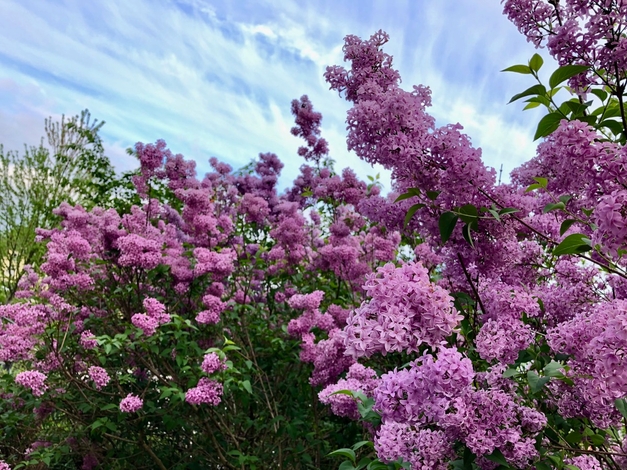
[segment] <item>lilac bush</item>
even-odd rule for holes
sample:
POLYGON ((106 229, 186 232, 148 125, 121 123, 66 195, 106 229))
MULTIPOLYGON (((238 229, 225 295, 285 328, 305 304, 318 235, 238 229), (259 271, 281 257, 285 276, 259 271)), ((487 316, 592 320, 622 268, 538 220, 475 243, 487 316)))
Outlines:
POLYGON ((57 229, 38 231, 48 250, 43 265, 29 269, 12 304, 1 306, 0 359, 16 368, 2 380, 6 429, 19 420, 23 433, 2 449, 2 458, 17 467, 44 462, 93 468, 145 456, 153 468, 264 468, 271 460, 281 468, 322 468, 326 454, 345 457, 341 470, 375 469, 624 468, 625 460, 627 309, 625 120, 624 1, 507 0, 503 10, 535 46, 546 45, 559 64, 546 85, 540 81, 541 56, 506 69, 539 82, 511 99, 548 110, 537 126, 537 155, 512 173, 511 183, 500 185, 459 123, 438 127, 428 111, 432 96, 425 85, 403 90, 391 56, 382 50, 389 37, 381 30, 366 40, 347 35, 343 51, 349 67, 330 66, 324 76, 331 87, 352 104, 347 116, 347 146, 366 162, 381 164, 392 172, 392 193, 386 196, 348 170, 336 173, 320 128, 322 116, 305 95, 291 104, 296 125, 291 132, 306 142, 297 152, 305 161, 293 186, 279 194, 276 183, 283 164, 269 152, 237 172, 212 158, 212 172, 199 179, 193 162, 172 154, 163 141, 134 146, 142 169, 132 177, 132 192, 115 210, 62 205, 54 212, 63 221, 57 229), (573 95, 559 104, 560 89, 573 95))

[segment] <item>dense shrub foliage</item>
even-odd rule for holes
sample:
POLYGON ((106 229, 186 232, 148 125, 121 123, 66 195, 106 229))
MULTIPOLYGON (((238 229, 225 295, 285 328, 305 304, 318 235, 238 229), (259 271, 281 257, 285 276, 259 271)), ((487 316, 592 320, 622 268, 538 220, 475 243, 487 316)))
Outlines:
POLYGON ((352 105, 347 116, 349 148, 366 161, 380 164, 392 171, 393 193, 383 197, 374 178, 368 185, 348 169, 336 174, 320 129, 321 116, 306 96, 291 103, 296 125, 291 132, 306 142, 297 152, 306 162, 293 186, 279 195, 276 185, 283 164, 269 153, 238 172, 212 158, 212 172, 199 179, 194 163, 170 152, 163 141, 134 147, 142 168, 132 179, 134 190, 108 210, 63 204, 53 213, 62 220, 58 228, 38 230, 39 239, 47 242, 44 263, 27 269, 13 303, 1 306, 0 359, 9 367, 2 379, 1 423, 5 437, 0 445, 7 469, 39 464, 59 468, 233 468, 448 469, 621 469, 627 467, 627 362, 627 222, 626 121, 624 107, 627 4, 621 1, 504 1, 505 13, 536 46, 546 45, 560 65, 545 85, 539 80, 540 56, 505 70, 525 74, 539 82, 512 98, 549 111, 537 126, 538 154, 512 173, 511 183, 499 185, 458 123, 438 127, 427 111, 431 103, 429 88, 400 89, 400 75, 383 49, 389 37, 381 30, 366 40, 347 35, 343 51, 349 67, 328 67, 325 78, 352 105), (559 104, 560 88, 574 96, 559 104))

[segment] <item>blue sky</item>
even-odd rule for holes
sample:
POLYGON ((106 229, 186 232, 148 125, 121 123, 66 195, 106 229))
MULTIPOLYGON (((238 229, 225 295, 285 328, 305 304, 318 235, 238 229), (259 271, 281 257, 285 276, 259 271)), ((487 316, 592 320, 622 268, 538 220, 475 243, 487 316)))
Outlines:
POLYGON ((108 155, 120 172, 138 166, 123 150, 138 141, 153 142, 162 137, 172 151, 197 160, 200 173, 208 170, 207 160, 213 155, 238 169, 262 152, 275 152, 285 164, 281 183, 284 188, 295 178, 302 162, 296 154, 300 142, 288 132, 292 125, 290 101, 307 93, 318 111, 323 112, 323 132, 339 169, 350 166, 362 176, 378 172, 345 150, 345 102, 322 79, 326 65, 342 64, 343 37, 350 33, 366 38, 381 28, 392 36, 386 48, 403 78, 402 86, 408 90, 415 84, 429 85, 433 92, 432 112, 439 125, 459 121, 476 146, 482 148, 485 163, 498 169, 503 164, 505 174, 536 153, 532 135, 541 116, 540 110, 522 111, 521 103, 506 105, 512 95, 532 85, 530 77, 498 72, 514 63, 525 63, 535 51, 502 14, 499 0, 109 0, 103 3, 74 0, 0 0, 0 141, 6 149, 21 150, 24 143, 37 144, 43 134, 43 121, 48 116, 74 115, 88 107, 93 118, 106 121, 101 133, 108 155))

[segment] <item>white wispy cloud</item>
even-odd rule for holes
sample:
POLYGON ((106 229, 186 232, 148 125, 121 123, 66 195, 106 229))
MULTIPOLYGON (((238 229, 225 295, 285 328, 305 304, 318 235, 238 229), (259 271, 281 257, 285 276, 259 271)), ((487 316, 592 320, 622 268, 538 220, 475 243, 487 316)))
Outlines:
POLYGON ((477 145, 482 147, 488 165, 506 164, 506 172, 533 155, 532 126, 520 114, 520 108, 505 109, 507 98, 526 85, 516 78, 507 82, 498 69, 525 60, 534 52, 500 13, 500 4, 462 0, 384 2, 379 0, 298 2, 294 0, 273 1, 143 0, 82 3, 69 0, 62 2, 4 0, 0 27, 0 93, 0 142, 21 149, 21 142, 37 143, 43 131, 43 117, 77 113, 86 106, 96 118, 107 121, 102 131, 108 153, 120 171, 134 167, 135 163, 123 150, 137 141, 152 142, 163 137, 172 150, 197 160, 199 170, 206 171, 208 158, 214 155, 238 168, 261 152, 274 151, 286 164, 282 183, 285 187, 296 175, 301 162, 295 153, 300 142, 288 133, 292 123, 289 101, 307 93, 324 116, 323 129, 339 167, 351 166, 363 176, 377 172, 346 151, 344 118, 348 105, 327 88, 322 76, 327 65, 342 63, 342 39, 347 33, 365 37, 382 28, 392 35, 387 51, 394 55, 406 89, 419 82, 432 86, 434 100, 433 113, 441 124, 460 121, 477 145))

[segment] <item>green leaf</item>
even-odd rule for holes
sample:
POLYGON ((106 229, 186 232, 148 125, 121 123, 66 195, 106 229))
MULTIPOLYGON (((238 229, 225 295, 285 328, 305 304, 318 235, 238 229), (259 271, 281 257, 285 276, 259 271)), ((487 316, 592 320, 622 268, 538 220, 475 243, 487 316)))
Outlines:
POLYGON ((501 451, 497 447, 491 454, 487 455, 485 455, 485 458, 496 463, 498 463, 506 467, 506 468, 510 468, 509 467, 508 463, 501 451))
POLYGON ((547 188, 548 184, 548 182, 547 178, 541 177, 534 177, 533 179, 543 188, 547 188))
POLYGON ((553 251, 553 255, 558 256, 569 254, 578 254, 583 253, 592 249, 589 239, 583 234, 571 234, 564 239, 553 251))
POLYGON ((328 456, 337 456, 341 457, 348 458, 352 461, 353 465, 356 461, 356 455, 354 451, 352 449, 348 448, 342 448, 336 450, 329 453, 328 456))
POLYGON ((594 209, 590 209, 582 208, 582 212, 588 217, 592 216, 591 215, 594 211, 594 209))
POLYGON ((544 63, 542 58, 539 54, 535 53, 532 57, 529 62, 529 66, 532 70, 536 72, 539 71, 543 64, 544 63))
POLYGON ((356 468, 352 462, 348 461, 343 461, 338 468, 338 470, 356 470, 356 468))
POLYGON ((604 120, 598 124, 598 127, 605 127, 609 129, 614 135, 619 135, 623 132, 623 128, 622 124, 618 121, 611 119, 606 119, 604 120))
POLYGON ((519 375, 521 375, 521 372, 516 369, 518 368, 508 368, 508 369, 504 371, 503 376, 504 378, 508 378, 513 377, 519 375))
POLYGON ((538 462, 534 463, 536 470, 551 470, 551 466, 544 462, 538 462))
POLYGON ((601 101, 605 101, 608 95, 608 93, 603 90, 599 89, 595 89, 591 90, 591 93, 598 97, 601 101))
POLYGON ((94 430, 104 425, 106 421, 106 418, 102 419, 99 419, 92 423, 91 428, 93 430, 94 430))
POLYGON ((563 103, 568 110, 568 111, 572 113, 572 117, 575 117, 580 115, 584 113, 582 112, 588 107, 588 103, 584 104, 581 103, 577 100, 570 100, 563 103))
POLYGON ((495 220, 500 221, 500 217, 498 212, 494 209, 488 209, 488 210, 492 216, 493 216, 495 220))
POLYGON ((525 90, 524 91, 513 96, 508 103, 509 104, 519 99, 527 96, 534 95, 544 96, 546 93, 546 89, 542 84, 537 84, 525 90))
POLYGON ((425 192, 427 196, 430 200, 435 201, 441 192, 442 191, 435 191, 429 190, 425 192))
POLYGON ((613 402, 618 410, 625 419, 627 419, 627 401, 624 399, 617 399, 613 402))
POLYGON ((368 446, 373 448, 374 446, 373 442, 368 440, 365 440, 358 442, 352 446, 352 449, 355 450, 355 451, 364 446, 368 446))
POLYGON ((421 193, 419 188, 409 188, 406 192, 398 196, 394 202, 396 203, 397 202, 417 196, 420 196, 421 193))
POLYGON ((411 219, 418 210, 426 206, 424 205, 426 204, 419 203, 411 206, 408 210, 405 217, 404 222, 404 227, 406 227, 410 221, 411 219))
POLYGON ((556 210, 560 210, 565 209, 565 205, 562 201, 557 203, 550 203, 545 205, 543 209, 543 213, 547 213, 556 210))
POLYGON ((549 80, 549 87, 554 88, 564 81, 569 79, 579 74, 588 70, 589 68, 588 66, 578 65, 567 65, 558 68, 551 76, 549 80))
POLYGON ((576 221, 575 219, 567 219, 563 221, 560 227, 560 236, 563 236, 564 234, 576 221))
POLYGON ((357 465, 356 469, 359 470, 366 468, 370 463, 371 463, 372 459, 368 457, 362 457, 364 458, 360 459, 357 465))
POLYGON ((346 390, 338 390, 328 395, 330 396, 340 394, 347 395, 353 397, 355 396, 351 390, 344 389, 346 390))
POLYGON ((253 391, 249 380, 245 380, 241 382, 241 386, 250 394, 253 394, 253 391))
POLYGON ((520 212, 520 210, 515 208, 509 207, 508 207, 500 210, 499 211, 499 215, 503 216, 504 215, 520 212))
POLYGON ((440 216, 438 224, 441 236, 442 243, 446 243, 450 237, 453 231, 458 220, 458 216, 452 212, 445 212, 440 216))
POLYGON ((475 206, 471 204, 467 204, 459 208, 458 212, 460 217, 462 221, 469 224, 477 221, 478 215, 478 210, 475 206))
POLYGON ((559 377, 563 376, 564 365, 555 361, 552 361, 544 367, 543 371, 545 376, 550 377, 559 377))
POLYGON ((621 115, 621 113, 619 105, 613 103, 607 107, 602 114, 603 119, 622 116, 621 115))
POLYGON ((588 439, 592 444, 596 446, 600 446, 605 445, 606 441, 605 437, 599 434, 593 434, 593 435, 588 438, 588 439))
POLYGON ((374 460, 367 466, 367 470, 387 470, 389 469, 388 465, 378 460, 374 460))
POLYGON ((576 119, 582 122, 584 122, 591 126, 595 127, 596 125, 597 117, 595 116, 588 115, 586 116, 577 116, 576 119))
POLYGON ((536 103, 541 104, 550 109, 552 103, 551 102, 549 98, 548 99, 546 95, 538 95, 525 100, 525 102, 530 103, 536 103))
POLYGON ((554 112, 543 117, 538 124, 534 137, 534 141, 542 137, 546 137, 556 130, 559 126, 561 120, 566 118, 560 113, 554 112))
POLYGON ((514 65, 500 71, 503 72, 511 72, 523 74, 531 74, 532 70, 529 66, 520 64, 521 65, 514 65))
POLYGON ((527 378, 532 394, 539 392, 550 379, 550 377, 541 377, 534 371, 528 371, 527 378))
POLYGON ((465 224, 462 229, 462 234, 465 240, 474 248, 474 242, 472 238, 471 229, 471 224, 465 224))
POLYGON ((522 109, 525 110, 526 110, 538 107, 541 104, 538 102, 530 102, 522 109))
POLYGON ((572 198, 572 196, 568 195, 563 195, 559 197, 559 200, 562 202, 566 205, 572 198))

